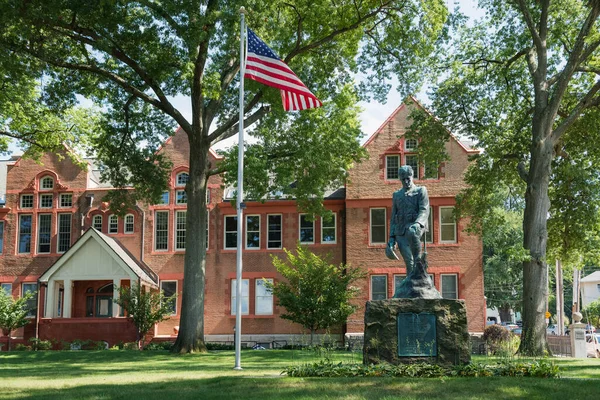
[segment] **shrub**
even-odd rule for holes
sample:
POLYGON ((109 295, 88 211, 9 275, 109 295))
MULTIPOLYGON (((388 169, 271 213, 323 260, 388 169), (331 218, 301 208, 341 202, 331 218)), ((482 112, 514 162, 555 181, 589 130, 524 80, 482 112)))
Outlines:
POLYGON ((163 341, 165 342, 152 342, 148 344, 144 347, 144 350, 169 350, 173 347, 173 342, 167 341, 163 341))
POLYGON ((207 342, 206 345, 207 350, 234 350, 235 348, 233 344, 219 343, 215 343, 207 342))
POLYGON ((510 340, 511 336, 510 332, 507 329, 500 325, 494 324, 486 327, 482 338, 487 343, 488 349, 492 354, 496 354, 500 350, 504 344, 510 340))
POLYGON ((14 350, 17 351, 32 351, 32 347, 24 344, 23 343, 19 343, 15 346, 14 350))
POLYGON ((137 342, 125 342, 127 343, 123 343, 123 345, 122 349, 125 350, 139 350, 139 346, 137 342))
POLYGON ((52 342, 49 340, 42 340, 38 338, 30 338, 29 341, 31 344, 31 348, 35 351, 43 351, 52 349, 52 342))

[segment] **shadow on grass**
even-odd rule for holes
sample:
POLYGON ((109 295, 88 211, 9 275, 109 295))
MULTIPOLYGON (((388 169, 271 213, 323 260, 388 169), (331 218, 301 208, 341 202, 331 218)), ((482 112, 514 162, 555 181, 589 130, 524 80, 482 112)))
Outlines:
POLYGON ((575 399, 588 398, 598 392, 597 382, 568 380, 523 378, 482 378, 424 379, 356 378, 339 378, 333 379, 321 378, 301 379, 289 378, 269 379, 253 377, 220 377, 207 379, 194 379, 154 382, 145 382, 114 385, 109 383, 52 389, 37 388, 24 391, 20 389, 6 390, 0 389, 0 398, 19 398, 51 400, 104 398, 113 399, 142 398, 146 400, 161 399, 201 399, 205 400, 236 399, 298 399, 412 399, 487 399, 491 398, 506 399, 557 399, 564 400, 566 394, 575 399))

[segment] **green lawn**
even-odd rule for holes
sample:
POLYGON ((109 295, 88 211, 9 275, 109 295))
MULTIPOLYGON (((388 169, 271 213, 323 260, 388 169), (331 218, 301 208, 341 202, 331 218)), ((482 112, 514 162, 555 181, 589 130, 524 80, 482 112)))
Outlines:
MULTIPOLYGON (((234 353, 230 351, 211 352, 207 354, 173 355, 167 352, 105 351, 26 352, 0 353, 0 399, 161 399, 349 399, 514 399, 580 399, 597 398, 600 393, 600 360, 555 359, 563 371, 561 379, 516 378, 414 378, 410 379, 374 378, 288 378, 280 375, 283 366, 319 360, 323 356, 307 351, 242 351, 242 371, 233 371, 234 353)), ((332 358, 346 362, 360 362, 360 354, 335 353, 332 358)), ((483 362, 485 358, 475 358, 483 362)))

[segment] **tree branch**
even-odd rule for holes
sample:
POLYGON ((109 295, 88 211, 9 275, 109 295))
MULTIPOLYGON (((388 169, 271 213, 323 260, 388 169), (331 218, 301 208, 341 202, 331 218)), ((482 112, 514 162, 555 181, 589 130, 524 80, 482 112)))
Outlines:
MULTIPOLYGON (((229 131, 234 124, 238 122, 239 116, 237 113, 220 126, 214 131, 209 135, 208 139, 211 144, 215 144, 224 139, 225 138, 218 139, 224 131, 229 131)), ((244 111, 244 115, 254 108, 258 103, 261 98, 262 98, 263 94, 262 90, 259 90, 254 96, 250 102, 245 106, 244 111)))
MULTIPOLYGON (((210 144, 211 146, 221 141, 233 136, 238 133, 239 127, 239 123, 235 123, 231 128, 222 132, 218 136, 213 136, 214 132, 209 136, 210 144), (211 136, 214 139, 210 140, 211 136)), ((269 112, 270 112, 270 106, 265 105, 257 110, 243 121, 245 127, 251 125, 269 112)))
POLYGON ((519 161, 519 163, 517 165, 517 171, 518 173, 520 178, 525 182, 527 182, 528 178, 528 172, 526 168, 525 163, 524 161, 519 161))
POLYGON ((27 137, 27 135, 33 136, 42 134, 43 135, 53 135, 62 131, 56 130, 45 130, 43 131, 37 130, 23 134, 18 134, 3 130, 0 130, 0 136, 4 136, 28 143, 41 149, 46 151, 51 150, 55 147, 51 146, 46 146, 33 139, 27 137))
POLYGON ((600 89, 600 80, 598 80, 592 87, 584 97, 578 102, 569 114, 563 121, 551 134, 551 138, 554 144, 557 143, 561 135, 578 119, 580 115, 583 110, 590 107, 595 104, 598 100, 598 98, 594 98, 596 94, 600 89))
POLYGON ((181 26, 158 4, 156 2, 149 0, 138 0, 139 3, 146 6, 154 12, 158 16, 164 19, 167 23, 175 32, 179 37, 184 37, 185 33, 181 26))
POLYGON ((538 51, 545 49, 545 45, 543 43, 539 33, 536 29, 535 24, 524 0, 516 0, 517 4, 525 20, 527 26, 532 36, 535 46, 538 51))

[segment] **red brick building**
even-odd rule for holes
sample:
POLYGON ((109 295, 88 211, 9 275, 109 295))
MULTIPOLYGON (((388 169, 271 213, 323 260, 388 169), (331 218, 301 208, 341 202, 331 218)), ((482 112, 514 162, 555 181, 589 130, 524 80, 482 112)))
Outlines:
MULTIPOLYGON (((102 340, 111 344, 135 340, 135 329, 112 300, 117 287, 135 283, 170 294, 182 291, 185 233, 187 165, 189 150, 186 134, 178 132, 160 148, 173 162, 170 184, 159 205, 138 204, 122 217, 112 214, 103 198, 111 188, 100 182, 98 170, 91 159, 77 164, 63 155, 45 154, 40 164, 22 157, 7 163, 5 205, 0 208, 0 282, 2 289, 16 297, 35 290, 39 295, 30 303, 32 323, 10 334, 17 342, 33 337, 71 341, 78 339, 102 340)), ((242 340, 247 342, 300 341, 305 333, 301 327, 279 317, 282 311, 263 284, 262 278, 280 280, 270 260, 272 254, 283 256, 283 248, 294 248, 299 239, 315 253, 331 255, 334 263, 344 262, 364 267, 370 275, 362 282, 363 296, 360 301, 390 297, 398 280, 405 272, 401 262, 387 261, 383 250, 387 241, 392 192, 400 188, 396 167, 406 163, 419 168, 419 177, 426 176, 431 179, 416 179, 416 184, 428 186, 432 209, 428 245, 430 272, 436 286, 447 297, 466 299, 470 331, 479 332, 484 328, 485 301, 483 296, 482 247, 480 239, 463 233, 464 221, 455 222, 453 215, 454 197, 464 185, 462 178, 472 152, 449 134, 447 149, 451 159, 434 170, 425 170, 413 154, 417 143, 402 138, 407 125, 408 106, 402 104, 364 145, 371 157, 350 171, 350 184, 326 197, 325 205, 335 216, 331 222, 317 218, 313 221, 299 211, 294 200, 269 200, 263 203, 249 202, 245 211, 242 340)), ((237 222, 236 211, 218 175, 209 179, 208 208, 209 213, 206 275, 205 334, 208 341, 233 341, 237 222)), ((154 337, 175 338, 178 326, 181 303, 180 296, 171 317, 155 327, 154 337)), ((348 321, 346 332, 359 335, 363 330, 361 309, 348 321)), ((219 162, 219 156, 212 152, 213 162, 219 162)), ((7 341, 7 336, 0 336, 0 344, 7 341)))

